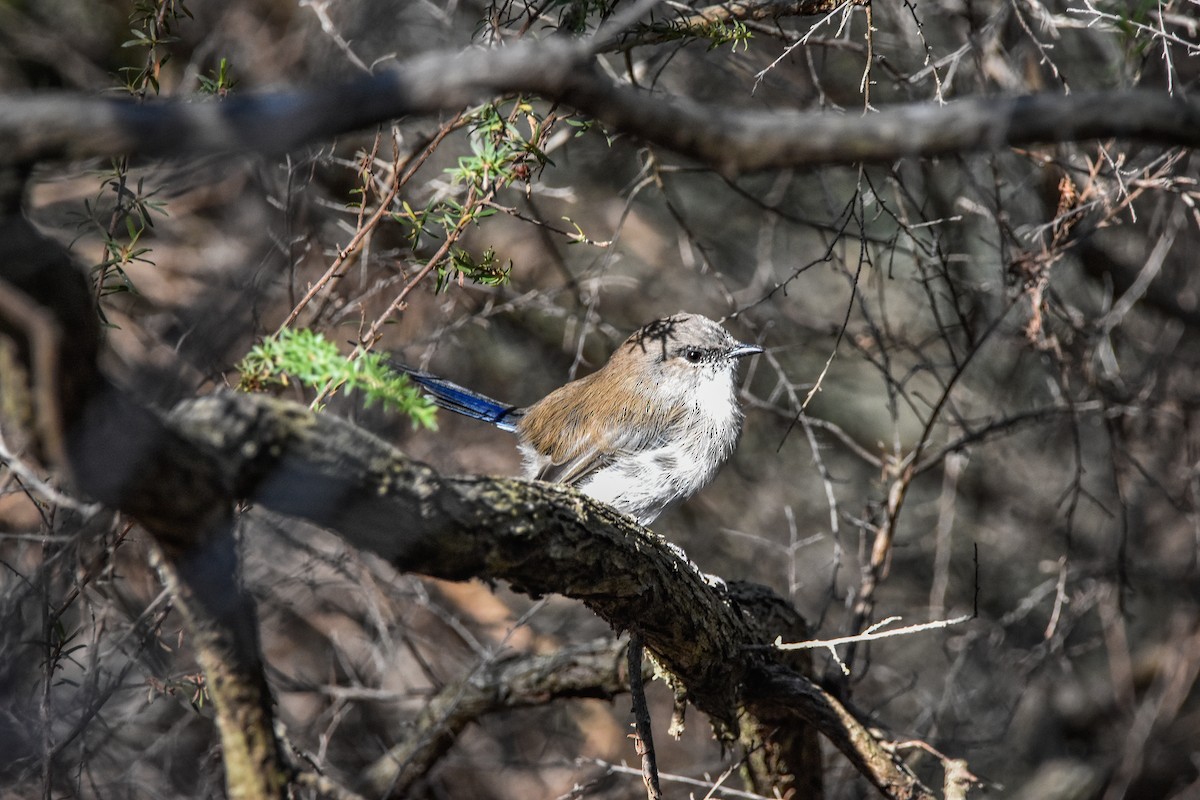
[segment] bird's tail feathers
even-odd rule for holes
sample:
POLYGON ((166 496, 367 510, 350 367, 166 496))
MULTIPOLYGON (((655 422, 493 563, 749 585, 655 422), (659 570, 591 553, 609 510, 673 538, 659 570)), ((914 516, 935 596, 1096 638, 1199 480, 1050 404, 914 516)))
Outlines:
POLYGON ((517 424, 524 411, 520 408, 502 403, 494 399, 468 389, 452 382, 424 372, 395 361, 387 360, 388 365, 396 371, 404 374, 422 387, 437 406, 468 417, 490 423, 505 431, 515 432, 517 424))

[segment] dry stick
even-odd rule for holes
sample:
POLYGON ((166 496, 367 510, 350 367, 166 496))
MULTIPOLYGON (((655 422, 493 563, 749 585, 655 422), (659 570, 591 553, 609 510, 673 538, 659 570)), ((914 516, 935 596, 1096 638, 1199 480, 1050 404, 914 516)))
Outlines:
MULTIPOLYGON (((43 505, 32 495, 36 494, 49 503, 73 510, 86 518, 100 511, 100 506, 84 502, 60 491, 38 475, 34 468, 24 462, 10 450, 4 438, 3 430, 0 430, 0 467, 4 468, 17 483, 21 491, 34 503, 40 507, 43 505)), ((53 537, 31 534, 31 540, 46 541, 53 537)), ((0 492, 7 492, 8 480, 0 483, 0 492)), ((68 597, 67 603, 73 602, 78 586, 68 597)))
MULTIPOLYGON (((378 328, 396 311, 403 308, 404 300, 411 291, 432 269, 445 254, 449 246, 461 236, 462 228, 461 223, 450 235, 454 239, 448 241, 425 265, 416 277, 405 286, 398 297, 389 308, 371 327, 372 333, 359 337, 366 345, 364 349, 369 350, 378 337, 378 328)), ((494 188, 478 201, 480 206, 498 210, 522 220, 545 226, 558 233, 570 236, 570 232, 558 229, 543 222, 529 219, 512 208, 498 205, 494 202, 495 193, 494 188)), ((543 140, 553 125, 553 113, 547 117, 541 130, 543 140)), ((509 123, 515 123, 520 106, 516 106, 508 118, 509 123)), ((445 135, 441 134, 422 158, 422 162, 445 135)), ((464 115, 460 114, 452 123, 453 128, 461 127, 464 115)), ((326 388, 313 402, 319 402, 331 386, 326 388)), ((608 243, 592 242, 586 239, 580 239, 586 243, 607 246, 608 243)), ((355 303, 365 306, 365 302, 361 296, 355 303)), ((540 140, 536 137, 529 142, 536 146, 540 140)), ((469 195, 468 204, 474 201, 469 195)), ((405 184, 411 175, 405 178, 405 184)))
POLYGON ((443 125, 430 143, 423 148, 420 157, 413 163, 414 157, 396 165, 391 184, 375 212, 365 224, 360 224, 353 238, 339 253, 329 268, 319 280, 313 284, 280 326, 281 330, 293 324, 301 312, 328 283, 341 275, 347 265, 348 258, 357 252, 365 240, 388 212, 391 202, 444 139, 461 125, 463 114, 458 114, 449 122, 443 125))
MULTIPOLYGON (((58 762, 61 756, 76 739, 83 734, 116 693, 129 689, 126 680, 138 662, 137 658, 130 658, 116 673, 106 686, 100 689, 97 677, 92 679, 92 691, 96 693, 77 712, 72 729, 58 738, 49 752, 48 762, 52 765, 58 762)), ((168 599, 168 593, 165 589, 150 602, 118 642, 116 647, 121 648, 140 630, 142 635, 131 650, 138 657, 152 645, 152 639, 158 643, 162 624, 172 609, 171 602, 162 602, 168 599), (146 625, 141 624, 149 619, 146 625)))
POLYGON ((863 73, 859 88, 864 100, 864 115, 875 109, 870 105, 871 69, 874 56, 873 47, 873 13, 871 3, 865 3, 866 30, 864 36, 866 44, 866 53, 863 73))
POLYGON ((985 441, 994 436, 1005 435, 1012 429, 1024 424, 1043 421, 1052 417, 1069 414, 1100 413, 1104 411, 1101 401, 1088 401, 1069 405, 1040 407, 1013 414, 1002 419, 990 422, 979 429, 970 431, 944 445, 917 465, 915 471, 918 476, 931 469, 952 453, 966 449, 967 445, 985 441))
MULTIPOLYGON (((718 792, 724 797, 738 798, 742 800, 771 800, 762 794, 734 789, 723 785, 725 781, 742 762, 735 762, 715 780, 701 780, 680 774, 662 773, 662 777, 668 781, 707 790, 704 799, 709 800, 718 792)), ((579 757, 574 760, 577 765, 589 763, 602 768, 609 774, 621 774, 628 775, 639 774, 639 771, 624 764, 615 764, 596 757, 579 757)), ((558 800, 564 800, 568 797, 584 796, 586 795, 562 795, 558 800)), ((690 793, 690 797, 696 797, 695 793, 690 793)))
MULTIPOLYGON (((832 20, 838 11, 845 11, 853 5, 865 5, 859 0, 838 0, 834 2, 825 4, 820 8, 814 8, 810 13, 821 13, 825 15, 813 24, 806 33, 788 44, 778 56, 771 63, 755 74, 755 81, 752 91, 756 90, 768 73, 789 57, 796 48, 806 45, 819 28, 832 20)), ((843 12, 843 24, 839 28, 839 34, 845 23, 845 16, 843 12)))
POLYGON ((134 526, 134 522, 126 522, 111 544, 106 545, 102 551, 77 569, 78 577, 69 591, 51 616, 51 621, 56 624, 71 606, 75 603, 82 591, 104 570, 113 566, 116 551, 122 544, 134 526))
MULTIPOLYGON (((319 283, 323 283, 330 277, 339 277, 344 270, 340 262, 360 246, 367 233, 375 227, 398 192, 415 174, 445 137, 462 125, 466 115, 460 113, 452 120, 441 127, 438 133, 424 148, 421 156, 400 179, 393 181, 392 187, 365 228, 361 225, 361 213, 359 229, 354 238, 319 283)), ((408 282, 382 315, 373 322, 367 334, 360 334, 359 339, 365 345, 351 354, 351 360, 369 350, 380 337, 379 330, 395 312, 402 309, 407 296, 437 265, 445 256, 449 249, 461 236, 469 217, 464 215, 439 248, 413 279, 408 282)), ((342 384, 336 380, 331 380, 324 385, 310 404, 313 409, 317 408, 327 395, 342 384)), ((319 286, 314 286, 280 328, 287 327, 299 312, 315 295, 319 286)), ((470 207, 475 201, 475 187, 471 186, 464 207, 470 207)), ((495 194, 494 186, 480 201, 480 205, 488 205, 495 194)), ((400 175, 401 165, 397 164, 394 173, 400 175)))
POLYGON ((401 185, 401 165, 397 164, 393 171, 393 175, 388 190, 369 220, 364 225, 363 218, 365 207, 365 191, 364 195, 364 206, 360 210, 357 228, 353 237, 345 247, 339 250, 338 254, 321 278, 314 282, 281 324, 277 332, 289 327, 294 323, 303 309, 333 280, 340 277, 349 265, 350 257, 358 252, 368 236, 376 227, 388 210, 401 185))
MULTIPOLYGON (((389 306, 371 325, 366 334, 360 336, 360 340, 368 344, 374 344, 381 335, 380 330, 396 312, 404 307, 406 298, 412 291, 441 261, 452 246, 458 241, 470 219, 470 215, 464 214, 436 252, 413 278, 405 286, 389 306)), ((476 196, 476 189, 473 185, 468 192, 467 200, 463 203, 463 208, 469 208, 477 202, 483 205, 490 203, 496 192, 495 186, 488 189, 481 198, 476 196)))
POLYGON ((968 460, 967 456, 960 452, 952 452, 947 454, 944 464, 942 487, 938 503, 933 566, 933 575, 931 583, 929 604, 930 614, 936 617, 944 613, 946 595, 949 587, 953 529, 956 513, 956 500, 959 489, 959 480, 968 460))
POLYGON ((317 773, 310 768, 298 768, 292 782, 298 787, 312 789, 318 797, 329 798, 336 800, 367 800, 366 796, 354 792, 328 776, 317 773))
POLYGON ((935 758, 942 764, 944 776, 943 783, 943 795, 946 800, 965 800, 971 788, 979 786, 985 788, 981 779, 971 773, 965 760, 949 758, 938 750, 920 739, 894 743, 892 747, 897 752, 907 749, 918 749, 928 753, 935 758))
MULTIPOLYGON (((412 156, 402 162, 399 149, 398 133, 393 126, 391 169, 384 195, 380 196, 374 169, 383 134, 382 130, 377 131, 373 141, 371 152, 356 160, 361 164, 359 171, 362 189, 352 241, 345 249, 339 249, 336 259, 349 261, 350 256, 369 247, 368 238, 381 219, 380 210, 387 207, 394 198, 402 184, 400 176, 404 165, 412 156), (379 209, 375 211, 369 225, 364 225, 369 208, 368 199, 372 192, 381 199, 379 209)), ((321 319, 324 310, 331 300, 327 293, 323 303, 309 316, 312 324, 321 319)), ((294 299, 295 287, 289 285, 290 301, 298 314, 299 307, 294 299)), ((339 281, 349 267, 348 263, 337 270, 336 277, 339 281)))
MULTIPOLYGON (((897 521, 909 487, 917 474, 916 466, 920 464, 921 456, 929 442, 933 428, 949 399, 950 393, 974 358, 982 349, 983 345, 999 327, 1015 303, 1010 303, 1003 313, 997 316, 953 374, 930 414, 923 431, 914 449, 903 461, 892 468, 899 471, 889 488, 884 522, 877 530, 868 564, 864 566, 858 599, 854 607, 851 630, 862 630, 873 613, 875 594, 879 583, 886 578, 897 521)), ((844 663, 852 666, 858 642, 849 642, 844 663)))
POLYGON ((386 752, 358 773, 356 789, 370 797, 402 797, 410 794, 413 784, 424 776, 454 744, 463 729, 488 715, 507 709, 538 707, 569 698, 614 698, 628 690, 627 678, 618 667, 627 644, 606 638, 579 645, 569 645, 551 654, 490 654, 468 675, 455 683, 446 684, 430 697, 409 728, 386 752))
POLYGON ((634 738, 636 751, 641 756, 643 781, 646 787, 648 800, 661 800, 662 794, 657 767, 651 727, 651 721, 645 697, 642 667, 644 644, 640 634, 631 633, 628 654, 629 676, 632 699, 632 709, 635 720, 635 731, 634 738))
POLYGON ((781 637, 777 637, 772 646, 781 651, 827 648, 832 658, 842 669, 844 675, 849 675, 849 666, 838 656, 835 647, 840 644, 850 644, 912 634, 929 630, 939 629, 965 622, 973 618, 972 615, 964 615, 951 619, 944 619, 907 626, 897 629, 881 630, 886 626, 901 619, 899 616, 893 616, 876 623, 860 634, 825 640, 814 640, 790 643, 783 642, 781 637))

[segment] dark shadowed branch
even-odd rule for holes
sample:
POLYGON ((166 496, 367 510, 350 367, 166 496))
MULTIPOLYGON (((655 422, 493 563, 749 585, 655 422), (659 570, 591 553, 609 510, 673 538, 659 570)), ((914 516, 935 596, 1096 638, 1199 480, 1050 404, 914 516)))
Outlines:
POLYGON ((139 104, 75 94, 0 97, 0 163, 137 153, 156 157, 250 150, 275 154, 402 116, 452 110, 508 92, 526 92, 564 103, 614 128, 665 147, 731 174, 778 167, 873 161, 988 150, 1006 146, 1118 137, 1191 147, 1200 144, 1200 103, 1153 92, 1110 92, 973 98, 942 105, 893 106, 871 114, 772 112, 740 110, 642 90, 612 81, 596 67, 586 46, 562 39, 506 47, 426 54, 346 84, 230 97, 222 102, 172 100, 139 104))
POLYGON ((627 645, 613 637, 565 647, 549 655, 512 654, 483 663, 468 676, 443 688, 425 706, 402 741, 392 747, 363 772, 360 790, 369 797, 403 796, 414 781, 427 774, 432 765, 452 744, 459 733, 470 723, 499 710, 535 706, 559 699, 585 697, 611 699, 627 690, 630 676, 624 666, 627 645))

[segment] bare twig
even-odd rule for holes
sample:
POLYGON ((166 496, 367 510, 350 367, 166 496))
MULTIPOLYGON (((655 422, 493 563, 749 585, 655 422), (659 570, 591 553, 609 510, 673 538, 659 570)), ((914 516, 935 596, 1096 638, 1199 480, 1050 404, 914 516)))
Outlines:
POLYGON ((642 663, 644 652, 644 645, 640 635, 635 633, 630 636, 628 655, 630 689, 634 719, 634 732, 633 737, 636 750, 641 759, 642 777, 646 788, 648 800, 661 800, 662 795, 652 734, 651 723, 642 676, 642 663))

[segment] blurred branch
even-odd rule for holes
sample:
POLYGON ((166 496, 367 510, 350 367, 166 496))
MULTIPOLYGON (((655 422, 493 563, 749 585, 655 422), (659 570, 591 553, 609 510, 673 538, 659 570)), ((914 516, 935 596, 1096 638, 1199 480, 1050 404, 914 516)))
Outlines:
POLYGON ((205 684, 217 710, 216 721, 221 734, 222 758, 229 795, 236 800, 262 800, 285 797, 291 776, 274 733, 271 697, 262 668, 255 604, 241 584, 238 563, 238 543, 233 534, 234 523, 231 506, 226 505, 226 515, 209 514, 218 517, 197 530, 204 538, 197 545, 166 556, 158 566, 174 605, 183 613, 197 660, 205 673, 205 684))
POLYGON ((36 232, 21 216, 0 219, 0 296, 0 347, 20 354, 25 369, 4 374, 3 397, 31 407, 11 409, 14 419, 37 420, 34 449, 65 467, 79 488, 100 503, 129 514, 151 532, 162 549, 160 569, 175 605, 186 618, 193 646, 215 707, 228 791, 236 799, 282 798, 288 778, 272 728, 271 698, 262 669, 254 602, 240 584, 232 500, 211 459, 167 428, 160 416, 107 382, 96 365, 100 330, 85 276, 62 246, 36 232), (14 385, 19 373, 27 374, 36 391, 14 385), (39 394, 54 399, 47 407, 39 394))
POLYGON ((506 709, 543 705, 555 699, 584 697, 610 699, 628 690, 629 676, 624 668, 626 644, 614 637, 566 647, 550 655, 513 654, 486 663, 462 681, 445 687, 428 701, 405 738, 363 771, 360 792, 371 797, 404 796, 414 781, 426 774, 467 725, 490 713, 506 709))
POLYGON ((1013 145, 1124 137, 1167 145, 1200 146, 1200 103, 1149 91, 1130 91, 973 98, 943 105, 925 104, 892 107, 869 115, 755 112, 651 93, 613 82, 596 66, 585 46, 570 41, 551 40, 488 50, 445 51, 419 56, 374 76, 340 85, 228 97, 222 102, 174 101, 135 103, 70 93, 0 97, 0 164, 137 153, 154 157, 251 150, 275 154, 405 115, 454 110, 504 92, 530 92, 566 104, 603 121, 609 127, 667 147, 730 174, 777 167, 865 161, 888 162, 901 158, 989 150, 1013 145))

